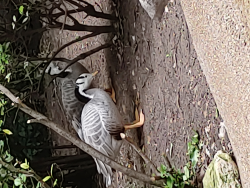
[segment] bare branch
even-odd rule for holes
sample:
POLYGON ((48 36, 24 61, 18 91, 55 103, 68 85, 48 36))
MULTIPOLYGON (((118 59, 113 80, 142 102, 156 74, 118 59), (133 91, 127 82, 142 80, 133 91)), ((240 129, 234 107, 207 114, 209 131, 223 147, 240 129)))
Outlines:
MULTIPOLYGON (((111 46, 111 43, 107 43, 87 52, 81 54, 72 60, 67 61, 68 63, 68 64, 61 72, 61 73, 63 72, 69 67, 78 61, 84 59, 89 56, 103 49, 111 46)), ((57 50, 57 51, 47 63, 47 64, 44 69, 41 77, 39 81, 38 87, 38 91, 39 91, 45 72, 45 71, 49 65, 49 64, 60 50, 61 50, 67 46, 74 43, 78 41, 80 39, 76 39, 64 45, 57 50)), ((90 34, 79 38, 88 38, 95 35, 95 33, 92 33, 90 34)), ((60 72, 58 75, 53 78, 50 82, 52 82, 56 77, 60 75, 60 72)))
POLYGON ((98 47, 87 52, 83 53, 79 55, 75 58, 72 60, 71 61, 61 72, 63 72, 69 67, 78 61, 84 59, 89 56, 103 49, 110 47, 112 45, 111 43, 107 43, 107 44, 102 45, 98 47))
MULTIPOLYGON (((6 88, 2 85, 0 83, 0 91, 1 91, 16 104, 20 109, 21 110, 37 120, 36 122, 38 122, 50 128, 66 139, 68 140, 85 152, 94 157, 102 161, 106 164, 119 171, 129 176, 137 179, 149 184, 155 185, 160 187, 162 186, 162 182, 157 181, 153 181, 156 179, 154 178, 142 173, 134 171, 134 170, 126 168, 123 166, 119 164, 110 158, 104 155, 76 137, 72 134, 63 129, 60 125, 56 124, 48 119, 47 117, 30 108, 24 104, 23 105, 22 101, 17 98, 6 88)), ((35 123, 35 120, 30 121, 35 123)))
POLYGON ((53 55, 48 62, 49 64, 53 59, 54 61, 54 59, 58 53, 68 46, 70 46, 70 45, 75 43, 86 39, 89 38, 93 37, 100 34, 99 32, 94 32, 92 33, 91 33, 81 37, 76 38, 78 39, 73 40, 66 44, 65 44, 58 49, 53 55))
POLYGON ((54 59, 58 53, 68 46, 70 46, 70 45, 82 40, 92 37, 93 37, 99 34, 100 33, 90 33, 90 34, 83 36, 71 41, 68 43, 60 47, 47 62, 47 64, 44 69, 41 77, 39 81, 38 87, 38 91, 39 91, 42 83, 43 77, 44 79, 45 71, 49 65, 54 59))
POLYGON ((120 135, 122 139, 124 139, 136 150, 138 154, 142 157, 146 164, 150 164, 153 169, 155 172, 155 173, 157 176, 160 175, 156 167, 152 162, 142 151, 136 144, 137 143, 134 143, 133 139, 127 136, 123 133, 120 134, 120 135))
POLYGON ((104 14, 106 13, 96 11, 93 5, 87 2, 82 0, 81 2, 82 2, 87 5, 86 6, 82 6, 81 4, 76 2, 73 0, 65 0, 72 4, 78 7, 79 9, 84 11, 87 15, 88 17, 89 15, 97 18, 100 18, 112 20, 116 20, 118 19, 114 16, 109 14, 104 14))
MULTIPOLYGON (((106 26, 92 26, 83 24, 79 24, 71 25, 65 24, 64 27, 65 30, 74 31, 86 31, 91 32, 100 31, 102 33, 107 33, 114 32, 115 30, 113 26, 112 25, 106 26)), ((57 28, 62 27, 63 23, 60 22, 56 20, 52 20, 52 21, 49 26, 51 28, 57 28)))

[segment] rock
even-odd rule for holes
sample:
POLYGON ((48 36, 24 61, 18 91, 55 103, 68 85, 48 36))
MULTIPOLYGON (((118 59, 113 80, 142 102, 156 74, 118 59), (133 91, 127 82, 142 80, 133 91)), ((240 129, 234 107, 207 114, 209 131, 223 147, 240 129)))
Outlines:
POLYGON ((139 0, 141 4, 142 8, 143 7, 150 17, 152 19, 154 18, 156 10, 155 10, 156 8, 154 2, 153 4, 153 0, 139 0))
POLYGON ((166 5, 168 1, 166 0, 139 0, 139 1, 141 5, 148 14, 151 19, 157 18, 159 19, 161 18, 164 11, 166 5))
POLYGON ((235 163, 232 159, 229 154, 218 151, 215 155, 213 160, 209 165, 204 177, 203 182, 203 187, 206 188, 239 188, 242 186, 241 185, 238 180, 239 180, 239 173, 237 167, 235 163))

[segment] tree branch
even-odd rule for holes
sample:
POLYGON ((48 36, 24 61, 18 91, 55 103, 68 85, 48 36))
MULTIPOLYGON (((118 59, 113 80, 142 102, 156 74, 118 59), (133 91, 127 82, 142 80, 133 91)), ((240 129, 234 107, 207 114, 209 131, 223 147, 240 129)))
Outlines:
MULTIPOLYGON (((102 32, 100 33, 107 33, 114 32, 115 30, 115 29, 112 25, 106 26, 93 26, 82 24, 78 24, 72 25, 64 24, 64 28, 65 30, 74 31, 83 31, 94 32, 99 30, 100 31, 102 32)), ((63 26, 63 23, 60 22, 56 20, 52 20, 52 21, 49 26, 49 28, 58 28, 63 26)))
POLYGON ((133 139, 127 136, 123 133, 120 134, 120 135, 122 139, 125 139, 135 150, 135 152, 136 150, 138 154, 142 157, 146 164, 150 164, 154 171, 157 176, 160 175, 157 169, 153 163, 152 162, 142 151, 134 142, 135 141, 131 140, 133 139))
POLYGON ((74 136, 74 135, 66 131, 60 126, 51 121, 45 116, 35 111, 24 104, 22 102, 19 98, 17 98, 6 88, 2 85, 0 83, 0 90, 3 93, 10 99, 24 112, 28 114, 32 117, 36 119, 36 120, 37 121, 33 120, 29 122, 38 122, 50 128, 66 139, 68 140, 85 152, 94 157, 100 160, 111 167, 129 176, 142 181, 149 184, 155 185, 160 187, 162 186, 162 182, 155 181, 155 178, 139 172, 137 172, 131 169, 126 168, 123 166, 119 164, 110 158, 104 155, 87 144, 74 136))
POLYGON ((84 59, 89 56, 103 49, 110 47, 112 44, 113 43, 107 43, 103 45, 102 45, 87 52, 83 53, 79 55, 75 58, 72 60, 71 61, 61 72, 63 72, 69 67, 80 60, 84 59))
POLYGON ((87 2, 82 0, 81 2, 82 2, 87 5, 86 6, 82 6, 81 4, 76 2, 73 0, 65 0, 68 2, 78 7, 79 9, 84 11, 87 15, 88 17, 89 15, 97 18, 109 19, 110 20, 115 20, 117 21, 118 19, 116 17, 109 14, 106 14, 101 12, 97 12, 92 4, 91 4, 87 2))
MULTIPOLYGON (((94 32, 89 34, 88 34, 84 36, 78 38, 69 42, 70 43, 65 44, 59 48, 47 62, 47 63, 42 73, 42 75, 39 81, 38 88, 38 92, 40 89, 40 87, 42 83, 43 77, 44 79, 45 71, 49 65, 59 52, 68 46, 70 46, 70 45, 82 40, 92 37, 96 36, 97 35, 101 33, 99 32, 94 32)), ((71 63, 72 61, 73 60, 69 60, 68 63, 71 63)))

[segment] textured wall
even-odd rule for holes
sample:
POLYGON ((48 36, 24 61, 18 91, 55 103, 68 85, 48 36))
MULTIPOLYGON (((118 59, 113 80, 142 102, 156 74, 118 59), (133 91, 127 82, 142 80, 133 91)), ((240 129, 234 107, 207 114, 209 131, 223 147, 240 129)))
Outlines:
POLYGON ((182 5, 188 26, 202 67, 221 114, 225 122, 226 126, 234 151, 240 172, 243 187, 250 188, 249 176, 250 178, 250 114, 250 98, 249 94, 250 88, 250 67, 249 56, 250 52, 249 39, 249 29, 247 25, 246 9, 244 9, 244 2, 230 0, 226 1, 216 0, 199 1, 193 0, 181 0, 182 5))

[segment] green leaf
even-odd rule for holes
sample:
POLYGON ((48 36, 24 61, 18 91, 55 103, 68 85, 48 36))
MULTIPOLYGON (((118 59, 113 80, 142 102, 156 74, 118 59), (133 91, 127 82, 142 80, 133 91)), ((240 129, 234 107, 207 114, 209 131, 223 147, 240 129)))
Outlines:
POLYGON ((20 6, 19 8, 19 12, 22 16, 23 14, 24 6, 20 6))
MULTIPOLYGON (((6 66, 2 65, 1 66, 2 73, 4 73, 5 69, 5 67, 6 66)), ((1 60, 0 59, 0 61, 1 61, 1 60)))
POLYGON ((194 150, 191 160, 192 162, 192 167, 195 167, 198 161, 199 155, 199 150, 197 149, 194 150))
POLYGON ((12 157, 11 154, 7 153, 9 152, 7 150, 5 153, 5 159, 4 160, 9 163, 10 162, 14 159, 13 155, 12 157))
POLYGON ((27 66, 28 68, 29 62, 27 61, 25 62, 24 63, 24 68, 25 70, 27 66))
POLYGON ((43 179, 44 182, 48 181, 51 177, 52 176, 47 176, 44 178, 43 179))
POLYGON ((3 129, 3 131, 5 134, 12 135, 13 134, 10 130, 6 129, 3 129))
POLYGON ((198 134, 195 130, 194 133, 195 133, 193 137, 196 138, 198 138, 198 134))
POLYGON ((29 169, 29 165, 27 163, 23 163, 19 166, 24 169, 29 169))
POLYGON ((16 17, 17 16, 13 15, 13 21, 16 22, 16 17))
POLYGON ((21 176, 22 181, 25 182, 26 182, 26 177, 23 173, 21 176))
POLYGON ((179 185, 179 188, 184 188, 185 187, 185 183, 184 182, 180 182, 182 183, 179 185))
POLYGON ((184 173, 185 175, 183 177, 184 182, 185 181, 189 179, 189 170, 186 165, 184 168, 184 173))
POLYGON ((173 188, 174 181, 173 180, 170 175, 167 179, 167 184, 168 188, 173 188))
POLYGON ((50 173, 52 177, 53 172, 53 168, 54 164, 52 164, 51 167, 51 173, 50 173))
POLYGON ((219 111, 216 107, 216 111, 215 116, 217 119, 219 116, 219 111))
POLYGON ((192 144, 194 144, 194 145, 199 143, 199 141, 197 137, 192 137, 192 144))
POLYGON ((53 184, 53 186, 54 188, 57 184, 57 179, 56 179, 53 184))
POLYGON ((38 181, 36 188, 40 188, 41 187, 41 183, 39 182, 38 181))
POLYGON ((2 126, 3 122, 3 120, 0 120, 0 128, 2 126))
POLYGON ((0 149, 2 150, 4 146, 4 141, 2 140, 0 140, 0 149))
POLYGON ((3 52, 3 48, 1 44, 0 45, 0 52, 3 52))
MULTIPOLYGON (((36 132, 34 136, 35 138, 39 136, 40 134, 40 132, 36 132)), ((39 143, 38 143, 39 145, 41 144, 39 143)), ((29 125, 30 125, 30 124, 29 123, 29 125)))
POLYGON ((32 153, 33 156, 37 154, 38 152, 38 150, 34 149, 33 148, 32 153))
POLYGON ((13 31, 15 28, 15 24, 16 23, 12 22, 12 27, 13 31))
POLYGON ((22 23, 25 23, 28 19, 28 17, 27 17, 23 19, 22 23))
POLYGON ((160 171, 164 173, 166 173, 166 171, 167 167, 165 165, 161 164, 161 166, 160 171))
POLYGON ((159 169, 160 174, 161 172, 161 177, 164 178, 166 176, 167 170, 166 166, 162 164, 161 165, 159 169))
POLYGON ((185 175, 183 175, 183 181, 189 180, 187 179, 189 178, 185 175))
POLYGON ((22 184, 22 182, 20 178, 16 178, 14 181, 15 186, 18 186, 22 184))
POLYGON ((5 51, 9 51, 8 50, 10 43, 11 42, 7 42, 5 45, 5 51))
POLYGON ((0 175, 3 179, 7 174, 6 170, 3 168, 1 168, 0 171, 0 175))
MULTIPOLYGON (((11 73, 8 73, 5 78, 5 80, 6 78, 9 83, 10 79, 11 73)), ((7 62, 6 64, 8 64, 7 62)))
POLYGON ((4 113, 4 107, 2 105, 1 110, 1 114, 3 117, 4 113))
POLYGON ((8 184, 5 182, 3 186, 3 188, 8 188, 8 184))

